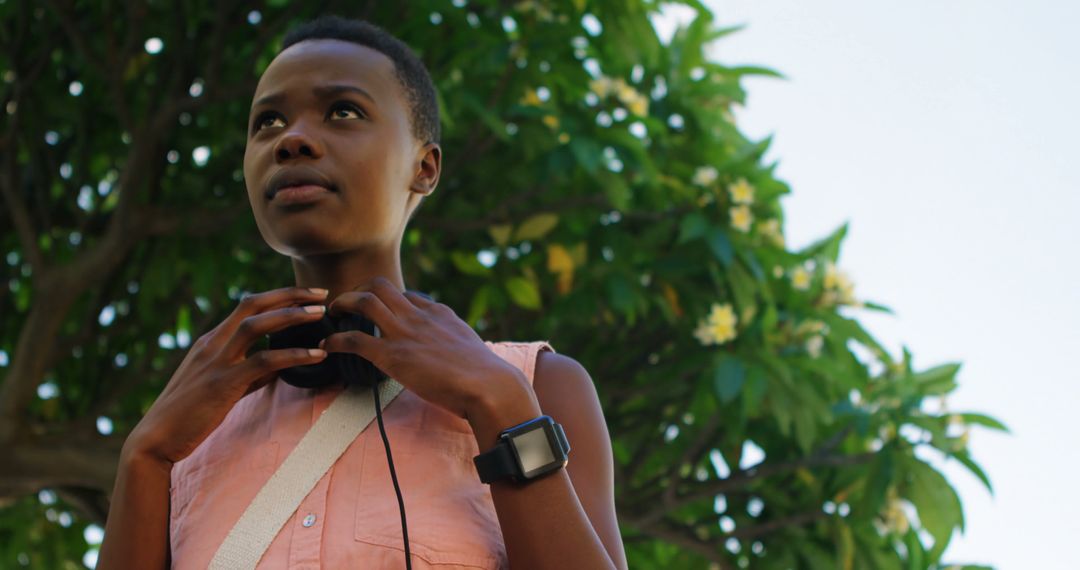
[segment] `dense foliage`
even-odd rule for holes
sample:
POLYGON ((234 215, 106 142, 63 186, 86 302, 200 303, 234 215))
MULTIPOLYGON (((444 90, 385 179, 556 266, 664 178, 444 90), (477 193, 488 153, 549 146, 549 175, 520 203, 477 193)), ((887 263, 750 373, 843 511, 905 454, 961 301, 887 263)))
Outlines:
POLYGON ((398 35, 422 54, 439 87, 446 157, 442 183, 409 224, 402 253, 407 286, 434 294, 490 340, 544 340, 583 363, 596 382, 614 441, 618 513, 632 568, 942 568, 941 553, 963 521, 961 503, 949 482, 923 459, 934 454, 958 460, 991 486, 966 449, 970 425, 1005 428, 988 416, 945 409, 959 366, 955 362, 914 371, 909 352, 891 356, 857 321, 857 311, 889 309, 856 296, 851 280, 838 266, 845 227, 801 251, 785 247, 780 198, 790 190, 761 159, 770 141, 750 141, 736 128, 731 109, 745 100, 741 78, 775 72, 706 61, 703 48, 733 30, 716 28, 707 8, 686 0, 699 16, 664 43, 651 23, 657 3, 608 0, 521 1, 307 2, 13 2, 0 0, 0 253, 0 446, 0 567, 75 568, 100 536, 120 444, 171 376, 193 339, 225 317, 241 294, 292 284, 291 265, 262 242, 251 217, 240 171, 249 99, 285 28, 324 11, 371 19, 398 35))

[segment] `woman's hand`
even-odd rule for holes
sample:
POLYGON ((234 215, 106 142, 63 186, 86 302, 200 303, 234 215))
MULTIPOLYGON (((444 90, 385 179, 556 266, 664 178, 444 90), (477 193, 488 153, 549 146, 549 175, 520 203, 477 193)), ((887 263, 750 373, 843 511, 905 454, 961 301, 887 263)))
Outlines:
POLYGON ((356 354, 370 361, 389 376, 422 398, 446 409, 460 417, 468 419, 479 398, 490 391, 507 388, 509 382, 527 382, 519 370, 493 352, 467 323, 460 319, 449 306, 428 299, 409 291, 402 292, 386 278, 376 277, 370 284, 369 290, 343 293, 331 302, 328 310, 332 316, 345 312, 359 314, 375 323, 379 330, 379 337, 358 331, 336 333, 327 337, 320 346, 329 352, 346 352, 356 354))
POLYGON ((297 305, 323 302, 327 294, 300 287, 288 287, 243 297, 231 314, 216 327, 197 339, 161 394, 129 436, 124 445, 126 453, 134 453, 170 465, 190 455, 221 423, 227 414, 242 397, 272 381, 280 369, 316 363, 326 358, 326 352, 300 348, 258 351, 248 356, 247 352, 256 341, 268 333, 296 325, 320 320, 326 309, 320 303, 303 307, 297 305))

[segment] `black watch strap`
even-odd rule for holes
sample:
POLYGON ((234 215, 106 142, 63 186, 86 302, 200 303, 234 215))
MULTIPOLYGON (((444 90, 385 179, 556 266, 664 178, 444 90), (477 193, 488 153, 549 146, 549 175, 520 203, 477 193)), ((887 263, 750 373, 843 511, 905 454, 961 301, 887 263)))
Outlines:
POLYGON ((516 478, 518 467, 509 442, 505 439, 500 439, 498 443, 491 449, 474 457, 474 462, 482 483, 488 484, 494 481, 508 477, 516 478))

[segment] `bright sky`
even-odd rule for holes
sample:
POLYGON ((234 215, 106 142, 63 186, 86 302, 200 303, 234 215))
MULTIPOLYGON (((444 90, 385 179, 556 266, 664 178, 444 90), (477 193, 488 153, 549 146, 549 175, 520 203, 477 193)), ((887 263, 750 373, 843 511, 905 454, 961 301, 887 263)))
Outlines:
MULTIPOLYGON (((714 44, 713 57, 726 64, 760 64, 782 71, 789 80, 749 79, 748 106, 735 113, 744 131, 755 139, 775 134, 768 161, 779 160, 777 173, 794 191, 784 199, 789 245, 800 248, 851 221, 839 264, 856 282, 856 296, 892 307, 895 317, 864 311, 854 313, 897 356, 903 343, 911 348, 918 369, 953 361, 963 361, 958 388, 947 404, 952 411, 982 411, 1002 419, 1014 432, 1011 436, 976 428, 971 435, 972 453, 993 479, 994 498, 955 461, 944 465, 945 474, 957 486, 966 510, 967 532, 952 539, 945 561, 992 564, 1000 570, 1076 569, 1074 549, 1080 533, 1080 500, 1076 492, 1080 373, 1071 357, 1080 345, 1080 296, 1075 292, 1080 270, 1075 249, 1080 243, 1080 174, 1074 166, 1080 155, 1080 77, 1078 71, 1080 4, 1045 0, 912 0, 905 2, 705 0, 723 25, 746 24, 747 28, 714 44)), ((669 10, 667 21, 684 21, 685 13, 669 10)))

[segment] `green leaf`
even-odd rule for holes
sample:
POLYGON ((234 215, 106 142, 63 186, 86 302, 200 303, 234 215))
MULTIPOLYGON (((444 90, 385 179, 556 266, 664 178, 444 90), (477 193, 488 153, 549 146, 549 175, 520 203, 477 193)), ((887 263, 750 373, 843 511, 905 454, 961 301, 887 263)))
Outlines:
POLYGON ((477 322, 487 311, 491 294, 491 284, 486 284, 475 291, 472 297, 466 320, 470 327, 475 327, 477 322))
POLYGON ((586 172, 591 174, 596 172, 601 163, 602 155, 602 149, 597 143, 590 139, 578 137, 571 139, 569 146, 570 150, 577 162, 586 172))
POLYGON ((708 223, 705 217, 702 213, 695 211, 683 217, 680 223, 680 232, 675 244, 682 244, 699 237, 704 236, 708 229, 708 223))
POLYGON ((189 305, 181 305, 178 311, 177 322, 177 332, 181 332, 192 333, 191 327, 190 310, 189 305))
POLYGON ((747 372, 744 391, 744 396, 743 403, 746 416, 752 418, 758 415, 765 397, 768 386, 764 371, 760 368, 756 366, 750 366, 747 372))
POLYGON ((609 274, 606 284, 608 298, 613 307, 622 313, 628 315, 634 311, 635 303, 635 296, 633 286, 625 277, 617 273, 609 274))
MULTIPOLYGON (((755 293, 757 289, 756 284, 751 275, 745 270, 741 264, 734 264, 727 268, 726 274, 735 305, 736 315, 741 319, 744 310, 750 307, 754 306, 755 293)), ((746 323, 739 322, 739 327, 742 328, 746 323)))
POLYGON ((748 249, 741 248, 737 251, 739 257, 750 271, 758 282, 764 282, 766 277, 765 273, 753 252, 748 249))
POLYGON ((841 243, 845 236, 848 229, 848 223, 844 223, 830 235, 812 244, 797 252, 800 257, 812 257, 823 256, 827 259, 835 263, 838 259, 841 243))
POLYGON ((854 564, 855 552, 856 548, 852 530, 849 525, 839 522, 837 546, 838 551, 839 567, 843 570, 853 570, 854 564))
POLYGON ((870 310, 873 310, 893 315, 895 314, 893 310, 887 306, 864 300, 863 301, 863 308, 870 310))
POLYGON ((837 567, 837 562, 831 554, 824 549, 808 541, 800 541, 795 545, 805 564, 797 566, 800 568, 815 569, 828 569, 837 567))
POLYGON ((949 455, 956 459, 962 464, 982 482, 992 497, 994 493, 992 485, 988 476, 984 471, 970 456, 968 452, 959 452, 949 455))
POLYGON ((746 376, 746 366, 736 357, 721 353, 717 357, 714 370, 714 386, 717 394, 723 403, 727 403, 733 400, 739 393, 744 383, 746 376))
POLYGON ((463 105, 475 114, 488 128, 490 132, 498 138, 505 141, 509 138, 504 120, 490 109, 486 105, 480 98, 468 91, 463 90, 460 95, 460 100, 463 105))
POLYGON ((782 79, 788 79, 783 74, 771 68, 756 66, 738 66, 734 67, 728 67, 724 69, 725 71, 739 76, 746 75, 764 76, 782 79))
POLYGON ((500 224, 498 225, 493 225, 488 227, 489 234, 495 242, 495 243, 501 247, 506 246, 509 242, 512 231, 512 224, 500 224))
POLYGON ((931 368, 915 374, 912 379, 919 387, 920 394, 929 395, 943 395, 952 392, 956 387, 955 377, 959 370, 961 365, 958 363, 948 363, 931 368))
POLYGON ((491 269, 480 263, 475 254, 467 252, 454 250, 450 253, 452 262, 457 269, 463 273, 471 275, 482 276, 487 276, 491 274, 491 269))
POLYGON ((542 213, 532 216, 527 219, 518 227, 514 237, 514 241, 519 241, 540 239, 554 228, 559 223, 559 215, 548 213, 542 213))
POLYGON ((921 524, 934 538, 934 545, 928 555, 930 562, 936 562, 944 551, 950 541, 954 528, 964 529, 964 523, 961 503, 953 488, 941 473, 922 461, 909 456, 904 462, 907 479, 906 497, 916 506, 921 524))
POLYGON ((978 425, 1008 433, 1012 432, 1001 422, 987 415, 978 413, 959 413, 958 415, 964 423, 978 425))
POLYGON ((505 282, 505 288, 514 303, 524 308, 536 310, 540 308, 540 294, 535 284, 531 281, 523 277, 516 276, 508 278, 505 282))
POLYGON ((726 268, 732 265, 734 257, 734 249, 729 239, 724 231, 720 228, 712 227, 706 233, 705 240, 708 245, 716 257, 726 268))
POLYGON ((920 540, 917 532, 915 528, 910 528, 904 537, 904 543, 907 550, 908 566, 908 570, 925 570, 928 566, 925 561, 926 555, 925 547, 920 540))
POLYGON ((15 291, 15 303, 17 311, 24 314, 28 309, 31 303, 31 287, 25 285, 18 281, 19 285, 15 291))
POLYGON ((871 462, 866 477, 866 482, 862 497, 858 504, 859 508, 859 516, 869 518, 877 515, 884 504, 888 487, 892 484, 895 477, 895 458, 896 452, 892 446, 884 446, 871 462))

